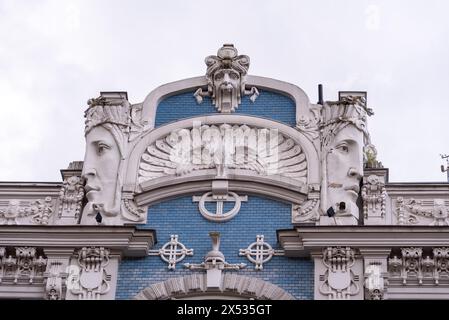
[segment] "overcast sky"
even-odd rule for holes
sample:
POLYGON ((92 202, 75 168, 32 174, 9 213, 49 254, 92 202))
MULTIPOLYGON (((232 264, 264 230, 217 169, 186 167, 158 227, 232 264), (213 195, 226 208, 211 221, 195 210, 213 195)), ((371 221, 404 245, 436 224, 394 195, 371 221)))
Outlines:
POLYGON ((0 100, 1 104, 0 147, 0 181, 61 181, 59 170, 75 160, 84 160, 84 113, 87 99, 98 96, 100 91, 128 91, 131 103, 141 102, 147 94, 161 84, 205 74, 204 57, 215 53, 223 43, 234 43, 240 53, 251 57, 250 74, 274 78, 293 83, 305 90, 313 103, 317 101, 317 83, 323 83, 326 100, 336 100, 338 90, 355 90, 368 91, 368 104, 376 112, 369 122, 372 139, 379 152, 379 158, 390 171, 390 181, 446 181, 446 175, 440 171, 440 153, 449 153, 449 1, 393 1, 310 1, 214 1, 158 0, 154 1, 72 0, 0 0, 0 100))

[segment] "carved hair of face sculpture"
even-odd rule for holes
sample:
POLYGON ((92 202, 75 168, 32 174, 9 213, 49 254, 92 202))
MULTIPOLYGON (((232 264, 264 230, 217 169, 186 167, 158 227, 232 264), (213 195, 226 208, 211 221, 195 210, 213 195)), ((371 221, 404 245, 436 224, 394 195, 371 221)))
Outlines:
POLYGON ((358 197, 360 181, 363 174, 363 159, 364 133, 351 124, 348 124, 337 133, 330 143, 327 158, 328 198, 328 205, 333 207, 339 216, 351 215, 358 219, 358 209, 356 203, 358 197))
POLYGON ((103 124, 93 128, 86 134, 86 151, 82 175, 86 182, 85 189, 88 202, 84 210, 83 219, 93 219, 98 212, 104 216, 114 216, 118 214, 120 209, 120 199, 119 170, 121 159, 121 153, 117 142, 111 132, 112 124, 103 124))

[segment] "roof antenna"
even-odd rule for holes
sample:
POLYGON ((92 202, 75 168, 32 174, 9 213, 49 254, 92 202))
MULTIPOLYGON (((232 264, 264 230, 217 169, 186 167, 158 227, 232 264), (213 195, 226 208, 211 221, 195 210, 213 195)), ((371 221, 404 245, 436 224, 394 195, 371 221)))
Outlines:
POLYGON ((317 103, 321 105, 323 105, 324 104, 323 99, 323 86, 324 85, 320 84, 318 86, 318 101, 317 103))
POLYGON ((441 154, 440 155, 442 159, 446 159, 446 169, 443 164, 442 166, 441 164, 441 170, 442 172, 446 172, 447 174, 447 182, 449 182, 449 155, 443 154, 445 155, 441 154))

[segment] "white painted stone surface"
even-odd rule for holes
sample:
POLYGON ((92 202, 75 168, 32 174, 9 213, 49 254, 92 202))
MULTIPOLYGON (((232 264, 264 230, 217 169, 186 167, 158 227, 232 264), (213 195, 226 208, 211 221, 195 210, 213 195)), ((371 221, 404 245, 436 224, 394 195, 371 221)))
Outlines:
MULTIPOLYGON (((295 85, 272 79, 248 75, 249 56, 239 56, 233 45, 226 45, 214 56, 207 57, 207 75, 166 84, 152 91, 142 103, 130 104, 126 92, 102 92, 98 98, 89 100, 86 112, 86 150, 84 163, 78 162, 61 171, 64 181, 55 183, 0 183, 0 249, 1 271, 0 298, 114 299, 119 259, 124 256, 146 256, 155 241, 153 233, 128 227, 146 223, 148 205, 175 197, 199 195, 199 214, 215 222, 233 218, 249 195, 255 194, 270 197, 291 204, 292 230, 279 232, 279 240, 287 257, 311 257, 315 262, 315 299, 361 299, 448 298, 449 294, 448 269, 449 183, 393 183, 388 180, 388 169, 383 169, 369 135, 366 119, 373 114, 362 94, 341 94, 338 101, 312 105, 304 91, 295 85), (242 96, 249 95, 254 102, 260 90, 267 90, 290 96, 296 105, 296 126, 292 128, 279 122, 233 113, 238 107, 242 96), (218 113, 187 119, 154 128, 156 110, 160 101, 166 97, 189 91, 194 92, 199 103, 205 95, 212 98, 218 113), (220 208, 226 200, 237 204, 228 216, 220 208), (98 258, 95 267, 80 258, 80 252, 98 258), (217 212, 206 212, 205 201, 217 202, 217 212)), ((224 273, 213 266, 213 260, 225 269, 240 270, 244 265, 228 264, 221 254, 216 236, 213 249, 202 264, 188 266, 205 272, 153 285, 142 291, 137 298, 163 299, 177 296, 236 291, 244 298, 292 298, 280 288, 256 279, 224 273)), ((260 269, 270 258, 251 261, 260 269)), ((243 252, 249 259, 254 246, 249 245, 243 252)))

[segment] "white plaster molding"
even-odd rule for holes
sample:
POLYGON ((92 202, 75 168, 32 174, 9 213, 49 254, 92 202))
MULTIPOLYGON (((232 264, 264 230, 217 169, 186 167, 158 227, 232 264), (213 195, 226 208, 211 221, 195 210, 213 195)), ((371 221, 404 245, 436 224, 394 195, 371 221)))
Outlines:
POLYGON ((256 235, 256 242, 251 243, 246 249, 239 249, 239 256, 245 256, 251 263, 255 264, 255 270, 263 270, 263 264, 271 260, 273 256, 280 256, 284 255, 284 250, 274 250, 270 244, 264 241, 264 235, 256 235))
POLYGON ((419 225, 444 226, 449 225, 449 200, 439 199, 413 199, 415 198, 406 199, 399 197, 395 199, 396 205, 396 210, 395 215, 397 220, 396 223, 400 225, 408 225, 406 224, 419 225))
MULTIPOLYGON (((380 266, 380 276, 376 289, 374 285, 371 290, 365 286, 365 299, 375 298, 390 299, 418 299, 421 292, 424 299, 447 299, 449 292, 448 256, 449 238, 449 227, 415 226, 411 227, 401 226, 366 226, 355 228, 347 227, 301 226, 294 230, 283 230, 278 233, 278 239, 287 256, 298 257, 314 257, 315 263, 315 283, 319 283, 319 274, 324 274, 320 266, 322 258, 321 250, 329 246, 335 246, 357 248, 361 255, 358 270, 355 274, 359 276, 361 281, 369 276, 367 270, 363 271, 361 263, 362 258, 366 268, 372 265, 380 266), (398 247, 406 249, 405 259, 401 254, 394 253, 389 259, 391 250, 398 247), (421 254, 415 248, 423 248, 421 254)), ((361 288, 364 282, 359 282, 361 288)))
POLYGON ((33 224, 44 225, 48 225, 53 215, 55 208, 55 201, 50 197, 45 197, 45 199, 38 199, 33 201, 14 199, 7 201, 0 201, 0 221, 0 225, 29 225, 33 224))
POLYGON ((311 184, 313 185, 309 185, 309 190, 307 200, 301 204, 292 204, 292 224, 311 223, 315 223, 320 220, 320 186, 311 184))
POLYGON ((227 297, 231 299, 237 299, 274 300, 294 300, 294 297, 283 289, 269 282, 257 278, 253 278, 232 273, 223 274, 219 288, 208 288, 206 285, 206 275, 198 273, 177 278, 172 278, 160 283, 153 284, 139 292, 134 298, 137 300, 155 300, 178 299, 186 299, 191 298, 195 299, 215 297, 217 299, 223 299, 227 297))
POLYGON ((43 273, 45 270, 47 264, 47 260, 41 255, 37 251, 35 247, 15 247, 8 249, 4 247, 0 247, 0 283, 4 284, 5 283, 21 284, 26 283, 33 284, 36 277, 40 284, 43 280, 43 273))
POLYGON ((143 257, 147 255, 149 249, 155 244, 155 234, 154 230, 135 229, 135 227, 107 227, 85 226, 53 226, 49 227, 29 226, 0 226, 0 242, 4 246, 22 246, 25 244, 29 246, 47 248, 77 248, 89 246, 101 247, 102 246, 120 252, 124 256, 138 256, 143 257))
POLYGON ((60 191, 59 198, 58 219, 56 219, 55 224, 77 224, 80 218, 82 202, 85 194, 83 185, 84 183, 80 176, 70 176, 64 180, 63 185, 60 191))
POLYGON ((449 287, 445 286, 437 286, 431 285, 432 286, 409 285, 405 286, 407 287, 390 285, 386 294, 388 300, 443 300, 447 300, 449 295, 449 287))
POLYGON ((363 202, 363 209, 364 219, 366 220, 370 218, 377 218, 384 219, 386 214, 386 202, 387 194, 383 178, 376 175, 371 175, 367 177, 364 177, 363 181, 364 183, 361 190, 361 194, 363 202))
MULTIPOLYGON (((246 180, 249 182, 260 182, 260 186, 255 186, 254 190, 263 190, 263 184, 282 185, 287 186, 291 190, 297 190, 304 193, 308 192, 307 185, 312 184, 318 185, 320 182, 319 163, 317 151, 313 145, 306 137, 296 130, 278 122, 249 116, 235 115, 208 115, 210 116, 199 117, 183 120, 163 126, 144 134, 139 142, 135 146, 131 152, 128 164, 126 179, 124 185, 124 191, 129 192, 135 192, 137 205, 147 204, 150 202, 141 200, 146 197, 144 193, 158 192, 158 189, 166 184, 177 185, 190 180, 198 181, 207 177, 210 179, 216 176, 216 170, 204 170, 203 177, 195 172, 180 176, 162 177, 141 183, 136 185, 138 171, 142 156, 148 147, 162 137, 168 136, 171 132, 186 128, 192 128, 194 123, 200 122, 207 125, 219 125, 225 123, 232 125, 246 125, 250 127, 275 129, 284 136, 293 140, 296 144, 300 146, 306 158, 307 166, 307 179, 306 184, 300 185, 292 178, 275 175, 255 175, 253 170, 228 170, 227 177, 229 180, 238 179, 239 175, 241 180, 246 180)), ((298 203, 302 203, 304 197, 300 196, 300 198, 290 202, 298 203)), ((178 195, 170 190, 166 190, 171 194, 167 198, 178 195)), ((241 191, 232 188, 235 193, 241 191)), ((279 194, 282 200, 282 193, 279 194)), ((206 189, 200 191, 206 192, 206 189)), ((157 199, 161 199, 158 195, 157 199)))
POLYGON ((44 275, 46 276, 45 291, 45 299, 50 300, 63 300, 65 297, 65 286, 66 288, 65 281, 66 275, 65 273, 66 269, 66 265, 65 261, 61 261, 56 259, 49 259, 46 272, 44 275))
POLYGON ((315 144, 319 149, 319 143, 318 138, 320 137, 319 126, 321 117, 320 110, 322 106, 320 105, 316 105, 310 104, 310 114, 307 116, 302 114, 299 120, 298 118, 296 124, 296 129, 305 135, 308 139, 317 144, 315 144))
POLYGON ((388 260, 389 274, 389 281, 394 285, 403 285, 416 284, 420 286, 425 285, 449 286, 449 247, 434 247, 431 251, 427 250, 425 255, 422 247, 406 247, 401 249, 400 256, 394 255, 388 260))
POLYGON ((72 256, 76 248, 50 248, 46 247, 48 248, 44 248, 44 252, 47 258, 47 266, 46 270, 44 274, 45 279, 45 287, 44 298, 48 300, 62 300, 66 299, 67 279, 69 275, 70 270, 68 267, 72 256))
POLYGON ((77 262, 81 269, 78 281, 76 288, 71 286, 69 289, 72 295, 77 296, 79 300, 101 300, 102 296, 107 294, 110 290, 111 275, 107 273, 106 268, 109 263, 109 250, 102 247, 84 247, 77 252, 77 262))
POLYGON ((62 182, 47 182, 43 183, 35 182, 0 182, 0 196, 2 200, 7 200, 16 198, 23 199, 34 199, 45 198, 46 196, 57 197, 59 196, 59 192, 63 184, 62 182))
POLYGON ((134 222, 137 223, 146 223, 147 219, 148 206, 138 206, 135 201, 134 194, 131 192, 122 192, 122 197, 121 214, 128 222, 124 224, 130 224, 134 222))
POLYGON ((63 182, 64 181, 72 176, 75 176, 80 177, 82 172, 83 166, 83 161, 71 161, 66 169, 61 169, 60 171, 63 182))
POLYGON ((73 250, 69 248, 54 249, 54 248, 22 248, 25 254, 21 262, 24 266, 16 281, 16 275, 20 260, 17 256, 17 247, 0 247, 0 298, 35 299, 55 299, 59 300, 65 298, 65 270, 73 250), (30 276, 32 275, 34 269, 34 275, 31 282, 30 276), (36 260, 36 255, 43 256, 36 260), (32 259, 33 250, 35 253, 35 257, 32 259), (2 280, 2 276, 5 276, 2 280))
MULTIPOLYGON (((153 129, 154 125, 157 107, 162 100, 171 96, 187 92, 193 92, 199 87, 206 88, 208 83, 206 76, 185 79, 162 85, 151 92, 145 99, 143 103, 142 114, 142 120, 145 125, 145 130, 153 129)), ((309 117, 309 99, 304 91, 295 85, 282 81, 270 78, 248 75, 246 84, 249 86, 254 86, 260 89, 271 91, 288 96, 296 103, 296 121, 298 122, 303 117, 309 117)))
POLYGON ((379 248, 406 247, 449 247, 449 227, 441 226, 437 228, 429 226, 365 226, 356 228, 345 226, 300 226, 293 230, 283 230, 278 232, 278 240, 282 247, 285 251, 287 256, 306 257, 310 256, 311 251, 330 246, 334 246, 360 248, 379 248))
POLYGON ((307 166, 306 157, 299 144, 292 139, 285 136, 276 129, 264 128, 238 124, 232 125, 228 124, 214 125, 199 124, 190 128, 178 129, 158 139, 147 147, 140 160, 138 182, 140 183, 166 176, 181 176, 194 171, 201 171, 216 168, 218 177, 226 177, 231 170, 240 169, 253 171, 259 175, 266 176, 277 175, 289 177, 304 185, 307 180, 307 166))
MULTIPOLYGON (((201 176, 193 175, 184 176, 178 179, 168 178, 162 178, 155 182, 146 182, 141 185, 141 193, 135 196, 136 203, 141 206, 148 206, 163 200, 181 196, 201 193, 205 193, 211 190, 213 181, 216 179, 215 172, 201 176)), ((281 180, 271 179, 248 174, 242 174, 238 173, 228 175, 229 188, 237 193, 260 195, 280 201, 284 201, 288 203, 301 203, 305 201, 306 197, 306 193, 305 188, 295 185, 292 179, 284 178, 281 180)))
POLYGON ((435 183, 426 183, 428 182, 420 183, 392 183, 390 182, 386 184, 387 193, 390 197, 394 198, 398 197, 409 198, 414 198, 423 197, 432 199, 437 198, 447 199, 449 190, 449 185, 447 182, 435 183))
POLYGON ((193 249, 187 249, 185 245, 178 241, 178 235, 171 235, 170 241, 163 245, 161 249, 157 250, 149 250, 149 256, 159 256, 164 261, 168 263, 168 269, 173 271, 176 267, 176 263, 181 262, 186 256, 193 256, 193 249))
POLYGON ((385 288, 385 282, 384 277, 382 273, 382 264, 375 262, 370 262, 369 264, 365 264, 365 300, 383 300, 384 296, 385 288))
POLYGON ((62 187, 62 183, 42 183, 20 182, 0 182, 0 224, 8 224, 31 225, 35 224, 50 225, 54 224, 57 217, 57 213, 59 209, 59 193, 62 187))
POLYGON ((315 259, 316 266, 315 267, 315 277, 318 277, 319 281, 315 285, 315 298, 320 300, 322 299, 335 300, 360 299, 361 294, 360 277, 358 268, 353 268, 356 262, 355 251, 349 247, 328 247, 323 249, 320 263, 315 259), (325 266, 324 270, 321 270, 321 263, 325 266))
POLYGON ((387 298, 388 278, 388 266, 387 259, 391 252, 391 248, 364 247, 358 249, 363 259, 364 265, 364 277, 365 281, 364 285, 365 289, 365 300, 383 300, 387 298))

